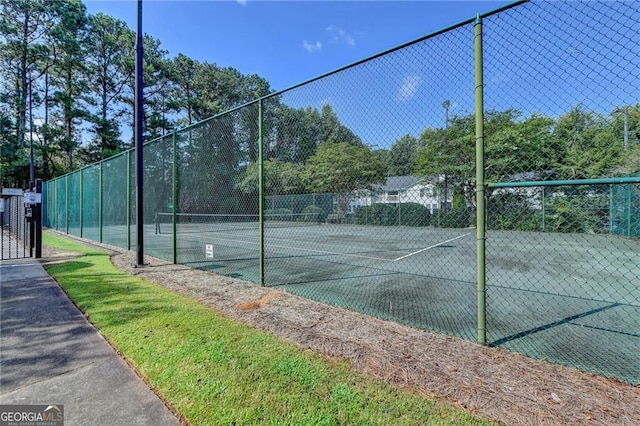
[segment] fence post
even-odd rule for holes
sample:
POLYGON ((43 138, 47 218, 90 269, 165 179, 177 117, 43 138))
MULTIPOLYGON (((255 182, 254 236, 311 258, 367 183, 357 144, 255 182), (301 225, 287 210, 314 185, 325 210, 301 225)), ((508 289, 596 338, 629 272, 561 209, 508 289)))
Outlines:
POLYGON ((80 233, 80 237, 83 238, 84 224, 84 216, 83 218, 84 202, 83 196, 84 190, 84 168, 83 168, 76 172, 80 174, 79 195, 79 213, 80 233))
POLYGON ((631 218, 632 214, 632 201, 631 203, 632 195, 632 188, 631 184, 627 184, 629 185, 624 185, 623 188, 627 187, 626 188, 627 198, 627 204, 626 208, 627 214, 627 237, 630 238, 632 237, 632 232, 631 228, 632 224, 631 218))
POLYGON ((59 184, 61 179, 59 178, 54 179, 55 184, 54 189, 55 187, 54 195, 55 193, 55 213, 53 216, 55 219, 55 229, 58 230, 60 225, 59 222, 59 202, 58 198, 59 184))
POLYGON ((263 135, 263 101, 261 98, 258 102, 258 171, 259 223, 259 282, 261 286, 265 285, 264 275, 265 275, 264 266, 264 168, 263 135))
POLYGON ((104 159, 99 164, 99 182, 98 186, 99 196, 99 207, 98 211, 99 215, 99 242, 102 243, 103 241, 103 207, 104 209, 103 202, 103 183, 104 185, 103 176, 103 167, 104 159))
POLYGON ((476 104, 475 109, 476 127, 475 131, 476 135, 476 210, 477 222, 476 226, 477 236, 477 293, 478 303, 477 320, 478 324, 477 339, 479 344, 486 345, 486 305, 485 244, 485 204, 484 149, 483 78, 483 55, 482 32, 482 21, 479 15, 474 23, 475 53, 475 98, 476 104))
POLYGON ((174 132, 172 138, 172 232, 173 254, 173 263, 177 264, 177 194, 177 149, 176 132, 174 132))
POLYGON ((546 211, 545 213, 546 207, 546 201, 545 186, 542 186, 542 232, 546 232, 546 211))
POLYGON ((69 174, 66 174, 65 177, 65 233, 69 235, 69 174))
POLYGON ((128 150, 127 153, 126 182, 126 196, 127 194, 126 204, 127 214, 126 212, 127 228, 127 250, 131 251, 131 150, 128 150))
POLYGON ((614 218, 614 214, 613 207, 614 209, 613 196, 614 196, 613 185, 610 184, 609 187, 609 233, 613 235, 614 229, 613 222, 614 218))
POLYGON ((401 226, 401 191, 398 191, 398 226, 401 226))

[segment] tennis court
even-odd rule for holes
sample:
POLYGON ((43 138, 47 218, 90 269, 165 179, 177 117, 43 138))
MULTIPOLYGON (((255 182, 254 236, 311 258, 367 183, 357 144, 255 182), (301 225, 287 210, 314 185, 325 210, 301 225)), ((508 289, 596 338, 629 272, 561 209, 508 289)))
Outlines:
MULTIPOLYGON (((617 356, 621 367, 614 375, 635 383, 640 382, 640 361, 637 357, 640 347, 640 242, 609 235, 598 235, 503 231, 489 231, 487 235, 487 322, 489 343, 536 357, 612 376, 611 369, 601 371, 604 361, 617 356)), ((476 275, 476 229, 454 229, 372 226, 307 222, 292 223, 278 222, 271 228, 265 220, 265 283, 305 297, 418 327, 474 340, 477 311, 476 275)), ((259 235, 256 223, 244 220, 229 227, 229 223, 190 223, 176 226, 178 262, 259 283, 259 235)), ((164 258, 170 258, 172 233, 156 233, 149 225, 146 242, 148 252, 164 258)))
POLYGON ((137 209, 134 188, 136 164, 132 149, 48 182, 45 188, 48 227, 128 249, 135 248, 135 221, 144 221, 145 240, 137 252, 266 285, 370 315, 502 347, 535 357, 640 384, 640 197, 638 167, 638 80, 631 54, 611 54, 637 45, 640 10, 634 2, 528 2, 478 17, 301 84, 242 105, 144 144, 143 209, 137 209), (476 229, 466 227, 479 223, 486 229, 486 253, 477 255, 476 229), (486 265, 486 297, 478 297, 477 258, 486 265), (259 228, 258 213, 264 213, 264 233, 259 228), (575 34, 590 34, 578 41, 575 34), (212 217, 208 214, 242 214, 212 217))

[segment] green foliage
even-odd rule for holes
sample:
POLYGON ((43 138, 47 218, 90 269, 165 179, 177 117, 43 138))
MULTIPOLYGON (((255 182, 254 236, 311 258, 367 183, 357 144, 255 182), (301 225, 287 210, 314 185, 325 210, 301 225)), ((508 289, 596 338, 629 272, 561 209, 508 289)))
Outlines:
POLYGON ((327 214, 321 207, 314 205, 310 205, 302 209, 302 213, 310 216, 305 220, 312 221, 323 222, 326 220, 327 214))
POLYGON ((409 202, 411 203, 402 203, 398 205, 399 224, 403 226, 415 226, 413 227, 428 226, 430 223, 430 210, 426 207, 418 203, 409 202))
POLYGON ((324 143, 319 146, 317 152, 308 160, 305 170, 305 177, 311 192, 324 193, 337 193, 338 205, 338 213, 344 214, 348 211, 349 193, 355 190, 369 188, 372 184, 382 182, 384 178, 385 165, 378 160, 366 146, 357 146, 344 142, 339 143, 324 143))
POLYGON ((295 109, 281 104, 273 109, 273 121, 274 126, 277 130, 275 137, 275 144, 270 150, 268 156, 279 161, 297 163, 305 163, 309 157, 315 154, 317 146, 321 141, 320 137, 321 119, 320 113, 314 108, 306 108, 295 109))
POLYGON ((554 209, 556 213, 549 215, 549 221, 547 226, 550 231, 555 232, 569 233, 582 232, 588 230, 587 217, 582 211, 573 207, 567 202, 563 200, 559 200, 557 201, 554 209))
POLYGON ((585 197, 568 197, 560 195, 552 197, 549 204, 545 221, 545 227, 547 231, 566 233, 593 233, 602 232, 606 227, 599 216, 607 213, 605 209, 601 209, 593 208, 593 201, 585 197))
POLYGON ((374 203, 370 208, 370 224, 375 225, 389 226, 393 226, 398 224, 398 220, 397 211, 396 207, 390 204, 378 203, 374 203))
POLYGON ((542 231, 542 211, 529 206, 527 196, 512 192, 501 192, 490 195, 487 205, 486 225, 488 229, 495 230, 530 231, 542 231))
POLYGON ((394 143, 389 150, 388 167, 388 172, 389 176, 405 176, 413 174, 418 156, 418 140, 414 137, 410 135, 405 135, 394 143))
POLYGON ((358 136, 354 134, 351 130, 340 122, 336 114, 330 104, 324 104, 321 111, 320 122, 320 131, 319 140, 323 143, 346 143, 350 145, 362 146, 362 142, 358 136))
POLYGON ((458 187, 457 186, 454 190, 453 195, 452 206, 454 210, 461 210, 466 209, 467 205, 464 192, 463 192, 462 188, 458 187))
POLYGON ((558 140, 562 142, 566 150, 565 158, 561 170, 561 175, 567 179, 575 179, 596 178, 609 176, 613 170, 622 165, 625 151, 622 145, 622 139, 615 136, 609 120, 592 112, 585 111, 582 105, 578 105, 565 114, 560 116, 555 127, 554 134, 558 140))
POLYGON ((354 209, 353 218, 352 218, 355 224, 359 224, 366 225, 370 223, 371 219, 371 206, 359 206, 354 209))
MULTIPOLYGON (((264 186, 266 195, 293 194, 304 192, 304 184, 303 169, 301 165, 293 163, 286 163, 274 159, 265 161, 263 165, 264 186)), ((258 174, 259 168, 257 163, 253 162, 248 165, 246 172, 238 184, 238 188, 245 193, 258 192, 258 174)))
POLYGON ((434 216, 431 221, 432 225, 444 228, 465 228, 474 225, 474 216, 472 210, 465 208, 457 208, 459 209, 441 210, 433 213, 433 216, 437 215, 437 221, 434 216))
POLYGON ((321 144, 316 153, 309 159, 305 172, 310 188, 313 192, 324 193, 349 192, 359 189, 369 188, 371 184, 383 182, 384 176, 384 165, 376 159, 368 148, 352 145, 345 142, 339 143, 327 143, 321 144))

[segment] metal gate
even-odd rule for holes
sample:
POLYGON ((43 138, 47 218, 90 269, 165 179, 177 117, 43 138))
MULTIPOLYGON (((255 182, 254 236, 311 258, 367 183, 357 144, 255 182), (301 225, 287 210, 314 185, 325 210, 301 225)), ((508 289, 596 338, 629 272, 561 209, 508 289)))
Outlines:
POLYGON ((0 250, 0 259, 4 260, 9 259, 24 258, 31 257, 31 229, 30 222, 28 222, 23 195, 4 195, 0 202, 0 235, 2 242, 0 250))

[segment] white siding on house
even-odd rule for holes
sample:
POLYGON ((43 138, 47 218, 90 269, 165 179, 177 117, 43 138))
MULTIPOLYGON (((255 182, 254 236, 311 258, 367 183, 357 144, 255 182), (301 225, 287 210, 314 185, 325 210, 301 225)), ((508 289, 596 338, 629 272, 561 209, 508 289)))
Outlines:
POLYGON ((396 206, 401 203, 407 203, 412 202, 420 204, 428 208, 432 214, 441 205, 447 204, 451 206, 451 194, 447 200, 442 199, 440 192, 436 187, 435 182, 439 182, 443 178, 433 178, 421 180, 413 176, 389 177, 386 183, 377 188, 373 191, 365 190, 354 192, 352 199, 350 201, 350 213, 353 213, 357 207, 368 206, 377 203, 392 204, 396 206))

